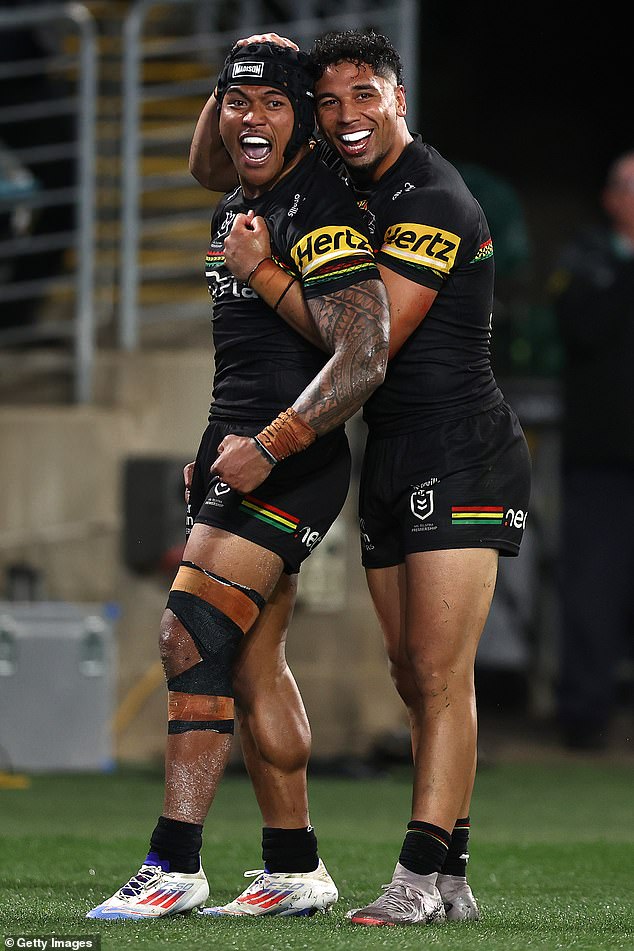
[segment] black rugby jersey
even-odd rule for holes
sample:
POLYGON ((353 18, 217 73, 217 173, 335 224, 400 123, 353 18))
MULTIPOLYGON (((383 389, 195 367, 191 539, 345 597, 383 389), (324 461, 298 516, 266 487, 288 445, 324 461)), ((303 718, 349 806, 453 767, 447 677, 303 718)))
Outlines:
MULTIPOLYGON (((490 233, 483 211, 455 168, 417 135, 394 163, 366 193, 357 190, 359 204, 366 212, 377 261, 412 281, 439 291, 425 318, 388 365, 385 381, 366 402, 363 415, 373 432, 394 434, 487 410, 502 400, 490 364, 490 342, 494 276, 493 249, 490 233)), ((315 150, 324 160, 329 161, 322 142, 315 150)))
POLYGON ((215 210, 211 225, 211 241, 206 260, 206 274, 213 303, 212 324, 215 353, 215 370, 210 417, 247 422, 268 422, 291 405, 330 357, 316 348, 286 324, 255 292, 233 276, 225 264, 224 243, 236 215, 252 209, 266 220, 271 239, 272 255, 278 265, 302 282, 305 298, 312 299, 380 276, 372 254, 364 219, 346 185, 311 153, 268 192, 257 198, 245 198, 240 187, 224 197, 215 210))

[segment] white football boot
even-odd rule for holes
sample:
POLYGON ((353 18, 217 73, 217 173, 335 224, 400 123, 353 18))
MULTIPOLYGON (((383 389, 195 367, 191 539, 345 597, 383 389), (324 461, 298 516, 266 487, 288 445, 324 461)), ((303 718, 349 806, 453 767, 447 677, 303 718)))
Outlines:
POLYGON ((368 906, 348 912, 346 917, 354 924, 369 926, 385 926, 440 923, 446 920, 445 910, 441 896, 436 886, 436 872, 429 875, 416 875, 397 863, 392 880, 388 885, 383 886, 383 894, 368 906))
POLYGON ((245 872, 245 877, 257 876, 251 884, 234 900, 223 906, 203 908, 201 913, 217 917, 226 916, 311 916, 319 912, 326 912, 338 899, 338 890, 321 860, 314 871, 299 873, 290 873, 282 872, 270 873, 265 870, 257 870, 245 872))
POLYGON ((209 896, 208 882, 201 866, 197 873, 168 872, 169 864, 148 864, 148 860, 154 857, 149 855, 145 862, 134 876, 111 897, 87 913, 86 918, 111 920, 120 919, 152 919, 184 913, 203 905, 209 896))
POLYGON ((447 919, 451 921, 477 921, 480 916, 479 910, 476 900, 468 883, 466 877, 439 874, 437 880, 437 886, 443 900, 447 919))

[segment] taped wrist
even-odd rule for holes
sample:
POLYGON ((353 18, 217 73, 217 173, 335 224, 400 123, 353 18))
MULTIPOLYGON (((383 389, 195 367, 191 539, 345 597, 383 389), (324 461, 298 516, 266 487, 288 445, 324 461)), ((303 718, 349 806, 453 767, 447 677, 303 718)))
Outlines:
POLYGON ((303 421, 292 407, 278 415, 270 424, 257 434, 255 438, 266 450, 271 456, 280 461, 307 448, 316 440, 317 434, 308 424, 303 421))
POLYGON ((167 605, 190 635, 202 659, 168 679, 168 734, 182 733, 194 730, 208 730, 220 733, 234 734, 233 666, 243 635, 252 626, 265 602, 263 598, 255 591, 208 572, 191 562, 182 562, 168 597, 167 605))
POLYGON ((257 436, 253 436, 253 440, 258 450, 265 460, 270 464, 274 466, 278 461, 259 440, 257 436))
POLYGON ((296 279, 281 268, 270 258, 264 258, 249 276, 248 286, 255 291, 260 298, 270 307, 275 310, 296 279))
POLYGON ((264 257, 253 266, 246 278, 245 282, 248 287, 251 287, 251 282, 254 277, 259 269, 268 261, 272 261, 271 255, 264 257))

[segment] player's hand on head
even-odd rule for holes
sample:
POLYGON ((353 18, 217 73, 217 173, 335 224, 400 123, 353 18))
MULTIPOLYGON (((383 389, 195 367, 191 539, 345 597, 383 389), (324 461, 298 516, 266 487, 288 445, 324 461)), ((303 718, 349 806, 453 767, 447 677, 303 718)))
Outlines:
POLYGON ((223 439, 218 448, 218 456, 210 468, 211 475, 216 475, 225 483, 235 490, 243 494, 253 491, 267 478, 273 467, 263 456, 253 439, 249 437, 238 436, 230 434, 223 439))
POLYGON ((251 210, 247 215, 239 214, 235 218, 231 231, 224 242, 225 260, 227 266, 238 280, 246 280, 256 265, 263 259, 271 256, 271 248, 269 232, 264 218, 255 215, 251 210))
POLYGON ((240 46, 245 46, 254 43, 270 42, 281 46, 290 48, 295 50, 299 50, 298 45, 288 38, 273 32, 267 32, 269 33, 254 34, 246 38, 239 39, 235 45, 240 46))

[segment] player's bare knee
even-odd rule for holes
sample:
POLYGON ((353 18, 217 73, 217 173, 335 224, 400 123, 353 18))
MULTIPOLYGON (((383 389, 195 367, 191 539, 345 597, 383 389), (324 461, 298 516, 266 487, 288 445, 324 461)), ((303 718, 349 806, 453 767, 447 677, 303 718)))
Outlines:
POLYGON ((473 689, 473 678, 465 674, 461 669, 442 664, 425 667, 415 667, 413 671, 416 691, 419 703, 426 707, 430 707, 435 710, 449 705, 469 696, 473 689))
POLYGON ((171 611, 166 610, 161 621, 159 636, 159 652, 167 680, 200 662, 202 658, 191 636, 182 624, 171 611))
POLYGON ((416 682, 408 665, 398 662, 390 661, 389 667, 392 680, 397 691, 406 706, 410 707, 415 704, 417 697, 417 691, 416 682))

